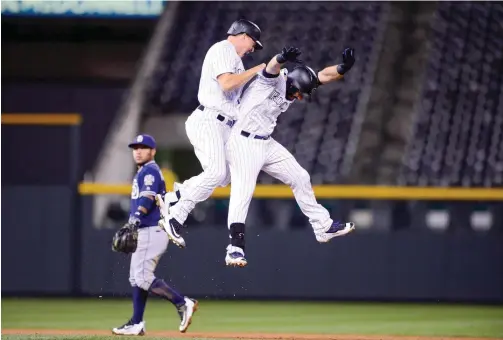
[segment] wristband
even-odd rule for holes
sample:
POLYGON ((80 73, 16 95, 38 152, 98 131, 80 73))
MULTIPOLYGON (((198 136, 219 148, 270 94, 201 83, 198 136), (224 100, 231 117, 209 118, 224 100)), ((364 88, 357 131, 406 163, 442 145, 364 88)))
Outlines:
POLYGON ((337 67, 337 72, 341 75, 342 75, 350 69, 349 67, 348 67, 344 64, 339 64, 337 67))
POLYGON ((144 212, 139 209, 135 211, 134 216, 134 218, 138 220, 139 220, 141 224, 148 213, 154 203, 154 201, 146 197, 141 197, 138 201, 138 207, 142 207, 146 209, 147 213, 144 212))
POLYGON ((279 76, 279 72, 278 74, 271 74, 266 71, 266 69, 263 69, 262 73, 265 78, 276 78, 279 76))
POLYGON ((281 54, 277 54, 279 55, 276 55, 276 61, 281 64, 285 63, 287 61, 285 57, 281 54))

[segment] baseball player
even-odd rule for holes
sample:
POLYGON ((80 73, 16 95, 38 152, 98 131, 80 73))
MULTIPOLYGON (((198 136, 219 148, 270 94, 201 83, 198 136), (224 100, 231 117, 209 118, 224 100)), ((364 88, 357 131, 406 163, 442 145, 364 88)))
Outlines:
POLYGON ((327 242, 335 237, 342 236, 354 230, 355 226, 353 222, 334 222, 325 208, 316 201, 308 172, 302 168, 290 152, 271 137, 279 115, 287 110, 294 101, 302 98, 304 94, 311 95, 312 91, 319 86, 341 79, 354 63, 354 49, 346 48, 343 53, 343 64, 327 67, 317 73, 307 66, 296 67, 291 73, 281 67, 286 61, 299 62, 298 57, 301 53, 296 47, 283 48, 281 53, 271 59, 266 68, 256 76, 244 93, 240 101, 239 119, 232 131, 226 149, 232 181, 228 220, 230 239, 225 260, 227 265, 244 267, 247 263, 244 253, 245 247, 245 221, 256 184, 258 174, 262 170, 291 187, 300 209, 308 217, 317 241, 321 243, 327 242))
POLYGON ((136 137, 129 147, 133 149, 133 156, 138 168, 132 184, 130 215, 129 221, 114 235, 112 249, 117 252, 132 253, 130 265, 130 273, 129 280, 133 289, 133 314, 130 320, 123 325, 112 330, 115 335, 143 335, 145 331, 145 323, 143 317, 149 292, 161 297, 171 302, 176 308, 181 320, 179 331, 183 333, 187 330, 191 322, 193 314, 197 309, 198 305, 197 301, 182 295, 171 287, 162 279, 155 277, 154 272, 161 257, 166 250, 169 242, 168 236, 159 225, 160 211, 155 202, 156 194, 165 194, 165 182, 161 171, 154 159, 156 151, 156 143, 153 137, 149 135, 143 134, 136 137))
POLYGON ((180 229, 196 204, 209 198, 216 187, 220 185, 225 186, 230 182, 225 155, 225 145, 232 127, 235 123, 238 112, 238 101, 244 84, 248 82, 255 74, 265 68, 265 62, 245 71, 241 58, 250 53, 263 48, 260 40, 261 30, 256 24, 248 20, 240 19, 232 24, 227 33, 227 39, 216 43, 208 50, 203 62, 198 94, 198 99, 201 105, 189 116, 186 122, 186 133, 203 168, 202 173, 187 180, 181 186, 181 196, 165 195, 164 200, 164 208, 161 208, 164 219, 162 223, 170 239, 181 248, 185 247, 185 241, 180 234, 180 229))

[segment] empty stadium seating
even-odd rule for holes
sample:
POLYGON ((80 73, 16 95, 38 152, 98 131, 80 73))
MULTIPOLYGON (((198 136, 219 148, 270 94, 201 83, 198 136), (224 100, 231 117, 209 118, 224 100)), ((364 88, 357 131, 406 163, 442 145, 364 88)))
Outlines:
POLYGON ((448 2, 439 2, 437 11, 432 21, 431 50, 424 78, 424 88, 418 107, 417 115, 410 144, 404 157, 402 173, 398 182, 403 185, 466 186, 503 186, 503 4, 495 2, 452 3, 448 2))
MULTIPOLYGON (((344 47, 354 47, 356 52, 356 64, 343 82, 322 87, 316 93, 311 103, 296 103, 281 117, 274 137, 296 156, 300 163, 311 173, 313 183, 339 183, 342 166, 350 160, 352 147, 358 138, 359 105, 366 97, 361 95, 372 82, 373 68, 379 46, 379 36, 385 21, 383 17, 389 4, 384 2, 228 2, 183 2, 180 6, 175 25, 176 29, 167 41, 162 62, 151 84, 148 95, 152 104, 146 112, 150 114, 177 112, 189 113, 198 105, 197 96, 201 66, 207 49, 214 43, 225 38, 227 29, 234 20, 243 17, 256 22, 262 29, 263 50, 243 59, 246 68, 268 60, 288 44, 300 47, 303 52, 301 58, 310 66, 317 70, 342 62, 341 53, 344 47)), ((261 175, 259 181, 265 183, 275 182, 270 176, 261 175)))
MULTIPOLYGON (((340 53, 346 45, 356 49, 357 62, 344 81, 319 88, 310 102, 305 101, 294 104, 287 113, 281 116, 274 137, 288 149, 310 173, 314 184, 331 183, 344 183, 345 175, 349 172, 354 151, 360 137, 359 132, 369 88, 373 78, 375 61, 380 49, 381 32, 387 23, 386 14, 390 5, 385 2, 311 2, 307 3, 293 2, 181 2, 174 29, 166 41, 163 57, 148 91, 150 107, 144 111, 149 114, 190 113, 197 105, 197 94, 201 66, 207 49, 215 42, 225 38, 225 34, 231 22, 241 17, 256 21, 262 29, 264 50, 243 59, 246 68, 268 60, 285 45, 296 45, 303 50, 302 59, 315 69, 340 62, 340 53)), ((422 92, 416 109, 411 138, 404 154, 401 172, 396 184, 405 185, 466 186, 503 186, 503 54, 503 4, 495 2, 439 2, 431 23, 432 31, 429 36, 429 52, 422 92)), ((258 182, 269 183, 278 182, 262 173, 258 182)))

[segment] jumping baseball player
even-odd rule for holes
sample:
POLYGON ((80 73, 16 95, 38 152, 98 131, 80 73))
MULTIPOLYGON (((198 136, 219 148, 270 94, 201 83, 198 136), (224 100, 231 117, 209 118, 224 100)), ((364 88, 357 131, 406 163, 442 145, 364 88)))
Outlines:
POLYGON ((162 223, 170 239, 181 248, 185 247, 185 241, 180 234, 180 229, 196 204, 209 198, 216 187, 220 185, 226 186, 230 181, 225 153, 225 145, 232 127, 235 123, 238 112, 238 99, 241 95, 242 87, 258 72, 265 68, 265 63, 245 71, 241 58, 250 53, 263 48, 260 41, 261 30, 256 24, 250 21, 241 19, 234 22, 229 29, 227 39, 216 43, 209 49, 203 62, 198 94, 198 99, 201 105, 189 116, 186 122, 186 133, 203 168, 202 173, 187 180, 181 186, 181 196, 165 195, 164 200, 164 206, 161 210, 164 218, 162 223))
POLYGON ((311 95, 312 91, 319 86, 341 79, 354 63, 354 50, 348 48, 343 51, 343 64, 328 67, 317 73, 307 66, 296 67, 291 73, 280 67, 286 62, 300 62, 297 58, 301 53, 297 48, 292 47, 284 49, 268 63, 267 67, 252 81, 240 100, 239 120, 231 132, 226 148, 232 181, 228 220, 230 240, 225 259, 227 265, 244 267, 247 263, 244 253, 245 249, 245 223, 249 207, 255 188, 258 175, 261 170, 288 185, 292 188, 296 200, 301 210, 309 219, 317 241, 321 243, 327 242, 335 237, 342 236, 354 230, 355 226, 353 222, 334 222, 325 208, 316 201, 308 172, 302 168, 290 152, 270 136, 275 128, 278 116, 287 110, 296 99, 302 99, 304 94, 311 95))
POLYGON ((132 186, 130 214, 129 221, 114 235, 112 249, 117 252, 132 253, 130 265, 130 273, 129 280, 133 289, 133 314, 130 320, 123 325, 112 330, 113 334, 122 335, 145 335, 145 323, 143 317, 149 292, 161 297, 171 302, 176 308, 181 320, 179 331, 183 333, 187 330, 191 322, 193 314, 197 309, 198 305, 197 301, 182 295, 166 284, 165 280, 155 277, 154 272, 161 257, 166 250, 169 242, 168 236, 159 225, 160 215, 160 210, 154 201, 157 194, 165 194, 165 182, 161 171, 154 159, 156 151, 156 143, 153 137, 142 133, 128 146, 133 149, 133 157, 138 167, 132 186))

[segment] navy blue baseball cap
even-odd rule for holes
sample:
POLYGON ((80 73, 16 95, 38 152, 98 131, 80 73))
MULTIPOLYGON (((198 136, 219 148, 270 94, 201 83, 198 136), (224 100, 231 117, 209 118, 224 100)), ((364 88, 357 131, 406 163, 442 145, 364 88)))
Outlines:
POLYGON ((156 144, 155 139, 151 136, 147 134, 141 134, 136 137, 135 137, 134 141, 129 144, 128 147, 131 148, 135 146, 145 146, 154 149, 156 148, 156 144))

